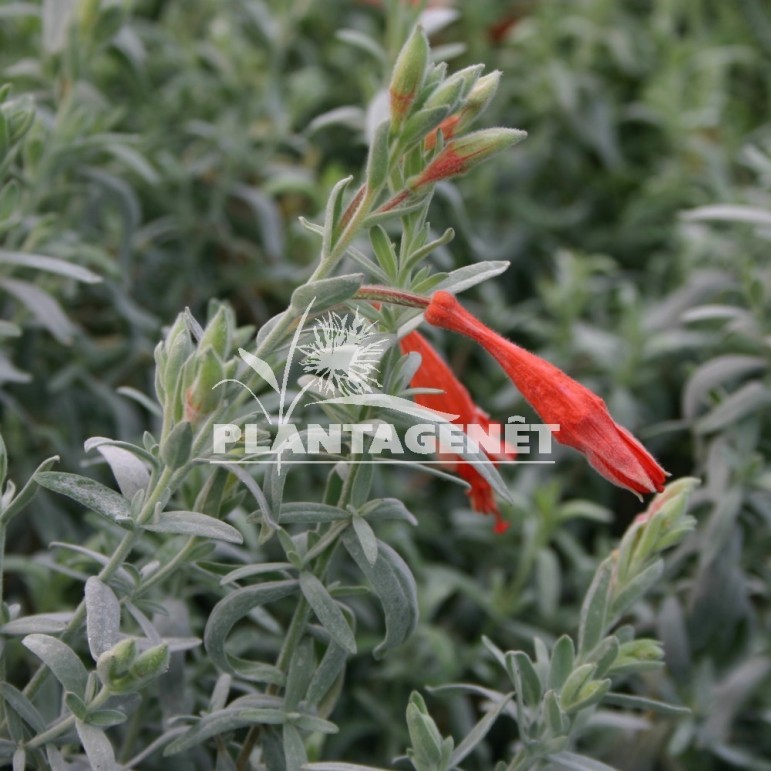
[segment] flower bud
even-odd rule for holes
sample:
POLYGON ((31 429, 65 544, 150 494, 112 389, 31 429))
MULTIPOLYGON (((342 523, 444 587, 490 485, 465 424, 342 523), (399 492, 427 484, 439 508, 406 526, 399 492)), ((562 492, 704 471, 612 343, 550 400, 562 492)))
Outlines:
MULTIPOLYGON (((164 404, 164 409, 174 414, 177 404, 177 396, 179 392, 179 385, 185 364, 195 349, 183 321, 183 328, 172 339, 171 335, 167 339, 166 350, 167 354, 162 376, 162 389, 165 395, 164 404)), ((172 331, 178 326, 176 324, 172 331)))
POLYGON ((489 106, 497 91, 501 76, 501 72, 496 70, 478 79, 469 93, 460 112, 460 127, 465 128, 469 125, 489 106))
POLYGON ((449 108, 445 105, 441 105, 433 108, 419 110, 409 117, 404 126, 401 138, 401 147, 409 146, 412 142, 420 141, 424 137, 434 134, 434 129, 442 123, 446 118, 449 112, 449 108))
POLYGON ((423 109, 430 109, 436 107, 447 107, 449 112, 453 111, 457 106, 461 100, 464 88, 464 83, 461 78, 453 77, 446 80, 433 91, 423 105, 423 109))
POLYGON ((198 345, 199 351, 204 351, 207 347, 211 347, 216 354, 223 359, 229 356, 231 350, 232 340, 232 314, 229 308, 225 305, 220 305, 215 314, 205 328, 204 333, 198 345))
POLYGON ((395 131, 400 128, 412 105, 417 97, 424 80, 429 54, 429 44, 423 29, 418 25, 400 51, 395 64, 389 88, 392 127, 395 131))
POLYGON ((413 191, 441 180, 464 174, 491 156, 523 140, 528 134, 523 130, 505 128, 493 128, 477 131, 451 141, 420 174, 408 181, 408 185, 413 191))
POLYGON ((197 358, 197 369, 193 384, 185 391, 184 412, 184 420, 194 424, 203 416, 212 412, 220 404, 222 397, 222 389, 214 387, 225 377, 223 365, 219 357, 212 348, 208 346, 197 358))
MULTIPOLYGON (((501 75, 501 71, 494 71, 476 81, 464 102, 459 110, 442 121, 438 129, 446 141, 460 134, 473 124, 478 117, 485 111, 494 97, 499 84, 501 75)), ((433 149, 436 144, 438 131, 426 137, 426 149, 433 149)))
POLYGON ((122 681, 136 657, 136 644, 134 638, 128 638, 120 641, 99 656, 96 667, 99 678, 108 689, 120 691, 122 687, 122 681))
POLYGON ((129 669, 129 674, 134 677, 138 684, 141 685, 161 675, 168 669, 170 656, 167 643, 162 643, 151 648, 139 655, 129 669))

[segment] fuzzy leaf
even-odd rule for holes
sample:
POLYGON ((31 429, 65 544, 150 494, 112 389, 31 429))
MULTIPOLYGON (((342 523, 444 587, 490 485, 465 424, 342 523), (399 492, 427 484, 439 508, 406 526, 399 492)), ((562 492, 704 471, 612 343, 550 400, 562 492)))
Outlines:
POLYGON ((23 693, 7 682, 0 682, 0 695, 5 702, 6 706, 9 707, 37 733, 43 733, 46 729, 46 725, 45 721, 36 708, 23 693))
POLYGON ((229 707, 206 715, 199 720, 185 733, 169 744, 164 751, 164 755, 169 756, 189 749, 211 738, 248 726, 259 724, 277 725, 283 723, 285 719, 284 713, 278 709, 264 708, 260 709, 244 707, 238 708, 229 707))
POLYGON ((49 294, 30 282, 5 277, 0 280, 0 286, 15 297, 18 301, 24 305, 40 323, 59 342, 67 345, 71 343, 76 329, 64 313, 58 302, 49 294))
POLYGON ((638 696, 630 694, 612 693, 607 693, 604 699, 604 703, 621 707, 627 709, 638 709, 646 712, 650 711, 667 716, 683 716, 691 714, 691 710, 687 707, 667 703, 645 697, 638 696))
POLYGON ((407 522, 413 526, 417 525, 417 520, 400 499, 394 498, 383 498, 369 501, 360 511, 361 515, 365 517, 369 520, 386 521, 400 521, 407 522))
POLYGON ((443 278, 433 287, 433 291, 444 290, 456 294, 501 274, 509 268, 511 262, 505 261, 484 261, 461 267, 452 271, 443 278))
POLYGON ((0 264, 16 265, 61 275, 89 284, 97 283, 102 281, 101 277, 79 265, 57 258, 20 252, 12 252, 0 248, 0 264))
POLYGON ((230 593, 216 604, 207 621, 204 634, 204 644, 208 654, 215 666, 223 672, 254 678, 270 678, 263 681, 280 683, 283 679, 279 671, 265 665, 260 667, 232 656, 225 651, 225 644, 232 627, 252 610, 260 606, 283 598, 297 591, 298 583, 295 579, 265 583, 236 590, 230 593))
POLYGON ((36 473, 34 479, 43 487, 71 498, 83 506, 101 515, 114 522, 130 519, 130 506, 128 501, 122 496, 96 481, 79 475, 65 472, 44 471, 36 473))
POLYGON ((93 576, 87 580, 85 587, 86 619, 88 644, 92 657, 95 662, 100 655, 114 646, 120 638, 120 622, 121 614, 119 602, 112 590, 97 577, 93 576))
POLYGON ((463 740, 457 747, 452 754, 449 765, 452 767, 457 765, 466 758, 485 737, 489 731, 509 702, 510 698, 507 696, 506 698, 499 700, 495 706, 485 714, 467 734, 463 740))
POLYGON ((548 687, 559 690, 565 682, 573 669, 575 657, 575 651, 573 641, 569 635, 562 635, 555 645, 552 651, 548 682, 548 687))
POLYGON ((347 520, 351 518, 351 513, 340 508, 321 503, 311 502, 290 502, 282 505, 279 521, 282 525, 289 524, 301 524, 308 525, 347 520))
POLYGON ((598 568, 582 605, 579 632, 579 652, 586 653, 591 650, 600 642, 606 625, 610 595, 610 585, 613 569, 613 562, 608 558, 598 568))
POLYGON ((133 453, 121 447, 112 445, 109 439, 102 437, 93 437, 84 442, 84 448, 87 452, 95 448, 104 458, 110 467, 122 493, 130 501, 137 491, 146 489, 150 478, 149 472, 145 464, 133 453))
POLYGON ((76 729, 93 771, 117 771, 118 767, 116 763, 114 752, 111 743, 102 729, 77 720, 76 729))
POLYGON ((387 651, 402 644, 413 632, 417 624, 418 616, 417 593, 415 581, 409 569, 400 556, 388 545, 378 540, 377 560, 371 565, 356 535, 349 529, 343 533, 341 539, 344 546, 371 584, 381 603, 385 615, 386 637, 374 650, 375 656, 381 656, 387 651))
POLYGON ((312 304, 314 314, 322 311, 340 303, 352 297, 363 283, 364 274, 349 274, 321 280, 306 284, 296 289, 292 295, 291 304, 297 310, 304 311, 312 304))
POLYGON ((156 522, 145 525, 144 528, 153 532, 186 535, 225 541, 231 543, 243 543, 243 538, 240 532, 232 526, 218 519, 197 512, 187 511, 165 511, 160 514, 156 522))
POLYGON ((353 529, 358 539, 364 554, 370 565, 374 565, 377 559, 378 551, 378 543, 374 532, 368 522, 361 517, 354 517, 352 521, 353 529))
POLYGON ((306 571, 300 574, 300 586, 303 594, 320 622, 335 641, 353 655, 356 651, 356 641, 352 630, 342 611, 338 605, 318 578, 306 571))

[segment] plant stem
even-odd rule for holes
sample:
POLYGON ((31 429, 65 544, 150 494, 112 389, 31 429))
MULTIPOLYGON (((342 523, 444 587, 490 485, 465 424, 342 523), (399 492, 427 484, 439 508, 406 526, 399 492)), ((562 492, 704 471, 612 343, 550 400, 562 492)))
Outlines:
POLYGON ((317 281, 327 276, 336 266, 359 231, 362 223, 371 211, 372 204, 380 190, 373 191, 368 188, 357 208, 346 225, 335 245, 328 255, 324 256, 316 269, 306 283, 317 281))
MULTIPOLYGON (((34 749, 43 745, 64 733, 74 725, 77 719, 75 715, 72 714, 57 723, 44 732, 32 738, 25 746, 29 749, 34 749)), ((88 710, 96 710, 106 702, 111 694, 105 686, 100 691, 88 705, 88 710)))
POLYGON ((176 553, 172 559, 149 576, 146 580, 142 581, 133 593, 133 598, 139 597, 152 587, 164 580, 169 575, 174 572, 179 565, 184 562, 194 549, 198 542, 198 536, 190 536, 181 549, 176 553))
MULTIPOLYGON (((140 526, 149 520, 153 513, 156 504, 167 487, 173 487, 175 474, 182 476, 181 472, 186 471, 184 467, 175 472, 165 466, 137 518, 136 524, 140 526)), ((141 531, 137 529, 124 535, 109 561, 96 576, 103 582, 108 582, 121 566, 133 547, 141 531)), ((76 609, 73 616, 61 635, 61 640, 67 642, 77 631, 85 620, 86 612, 85 600, 82 600, 76 609)), ((24 689, 24 695, 31 699, 35 695, 46 679, 49 669, 42 664, 24 689)))
MULTIPOLYGON (((286 674, 297 647, 304 634, 310 612, 310 607, 304 597, 300 595, 276 661, 276 668, 286 674)), ((323 544, 323 550, 316 560, 311 572, 322 581, 335 552, 339 537, 346 528, 348 523, 335 523, 330 525, 326 533, 315 546, 314 550, 323 544), (332 547, 328 548, 331 542, 332 547)), ((264 727, 256 725, 250 728, 236 761, 236 771, 246 771, 249 759, 264 727)), ((345 481, 338 502, 338 506, 344 507, 349 497, 353 482, 358 466, 354 465, 345 481)), ((265 691, 269 694, 275 694, 279 687, 271 684, 265 691)), ((307 556, 313 558, 312 549, 307 556)))

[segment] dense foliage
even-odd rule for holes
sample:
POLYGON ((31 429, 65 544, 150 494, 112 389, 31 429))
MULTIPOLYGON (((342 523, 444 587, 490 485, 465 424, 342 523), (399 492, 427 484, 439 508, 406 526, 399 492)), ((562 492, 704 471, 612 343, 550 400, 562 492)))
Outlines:
MULTIPOLYGON (((771 227, 771 13, 761 0, 478 2, 463 4, 291 0, 45 0, 0 4, 0 562, 2 659, 0 762, 17 768, 310 769, 400 768, 431 769, 771 769, 771 610, 771 472, 769 452, 771 274, 765 254, 771 227), (447 473, 411 468, 357 466, 274 470, 203 463, 213 423, 249 414, 243 395, 209 386, 255 367, 261 395, 271 396, 255 352, 279 371, 287 358, 288 330, 313 297, 316 310, 356 308, 390 336, 418 321, 419 309, 361 289, 381 283, 419 295, 450 288, 486 324, 559 366, 603 397, 615 418, 634 432, 676 480, 647 504, 595 474, 578 453, 558 448, 555 465, 510 465, 490 473, 508 531, 497 535, 447 473), (415 182, 446 145, 431 132, 483 77, 477 63, 501 82, 470 130, 515 125, 528 140, 457 177, 415 182), (396 59, 419 18, 432 44, 426 77, 422 124, 383 131, 396 59), (389 206, 389 197, 411 182, 418 192, 389 206), (362 181, 380 196, 355 198, 362 181)), ((497 419, 533 412, 493 360, 467 338, 426 330, 481 407, 497 419)), ((385 358, 383 387, 406 399, 417 362, 392 346, 385 358)), ((334 408, 334 416, 358 421, 370 408, 334 408)), ((480 135, 500 150, 520 135, 480 135)))

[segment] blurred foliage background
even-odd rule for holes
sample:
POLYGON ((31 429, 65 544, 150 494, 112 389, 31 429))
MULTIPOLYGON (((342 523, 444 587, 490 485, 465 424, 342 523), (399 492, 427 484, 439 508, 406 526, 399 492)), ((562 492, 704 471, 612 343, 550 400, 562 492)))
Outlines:
MULTIPOLYGON (((517 152, 438 191, 431 223, 437 234, 452 225, 458 238, 432 258, 442 270, 485 259, 511 260, 507 274, 470 292, 467 305, 503 333, 553 361, 604 396, 616 417, 645 441, 671 473, 702 478, 694 511, 701 525, 670 557, 665 578, 631 621, 665 642, 668 668, 635 679, 636 691, 692 708, 688 718, 599 711, 585 728, 581 750, 628 771, 771 768, 771 610, 771 485, 769 413, 771 178, 771 9, 761 0, 579 0, 478 0, 427 9, 424 19, 437 55, 458 68, 478 61, 505 74, 486 124, 522 127, 530 136, 517 152)), ((136 442, 156 419, 140 394, 152 394, 153 350, 162 330, 186 306, 203 319, 212 297, 230 302, 241 324, 258 326, 285 305, 292 289, 310 273, 318 245, 297 218, 317 220, 333 183, 360 168, 366 154, 369 113, 401 43, 396 31, 413 4, 323 0, 166 0, 104 1, 48 0, 0 4, 0 138, 0 425, 10 456, 10 476, 25 481, 44 457, 59 453, 64 471, 83 468, 85 438, 100 435, 136 442), (60 257, 73 267, 63 272, 19 255, 60 257)), ((391 524, 385 538, 403 554, 418 578, 422 622, 403 652, 376 663, 365 648, 353 661, 334 718, 345 730, 327 740, 324 757, 387 763, 408 743, 402 717, 410 690, 466 679, 498 688, 500 675, 479 639, 485 633, 500 647, 530 647, 534 633, 549 641, 576 626, 579 602, 596 565, 639 509, 633 497, 606 484, 567 451, 556 469, 521 466, 506 474, 518 505, 505 513, 514 525, 503 538, 468 510, 461 490, 442 481, 389 471, 378 480, 379 494, 401 493, 420 525, 391 524)), ((57 499, 42 495, 9 534, 8 591, 31 612, 53 611, 68 601, 67 557, 45 551, 50 541, 88 539, 90 530, 57 499)), ((478 350, 448 337, 445 348, 479 403, 496 417, 525 410, 510 385, 478 350)), ((437 694, 427 698, 443 732, 463 735, 476 720, 473 697, 437 694)), ((484 770, 510 738, 499 724, 467 766, 484 770)), ((353 602, 377 641, 380 619, 364 596, 353 602)))

